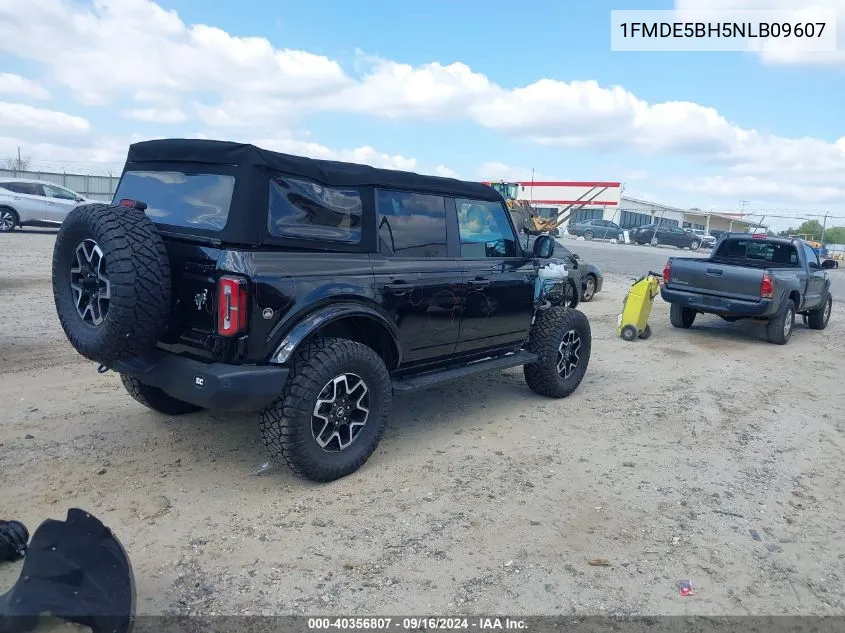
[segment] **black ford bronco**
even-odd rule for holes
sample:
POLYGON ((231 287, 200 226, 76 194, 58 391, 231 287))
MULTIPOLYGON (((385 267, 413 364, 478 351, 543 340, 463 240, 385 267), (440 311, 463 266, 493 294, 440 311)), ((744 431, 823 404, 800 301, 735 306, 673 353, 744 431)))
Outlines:
POLYGON ((355 471, 370 457, 385 432, 393 396, 479 372, 523 365, 527 385, 538 394, 562 399, 580 385, 590 360, 591 330, 586 315, 565 305, 565 277, 552 275, 554 239, 541 235, 528 253, 518 239, 503 198, 484 184, 287 155, 225 141, 166 139, 132 145, 112 204, 85 204, 73 209, 61 227, 54 248, 52 275, 55 304, 65 334, 79 354, 120 375, 126 390, 142 405, 171 416, 205 409, 259 411, 261 435, 272 458, 310 480, 331 481, 355 471))

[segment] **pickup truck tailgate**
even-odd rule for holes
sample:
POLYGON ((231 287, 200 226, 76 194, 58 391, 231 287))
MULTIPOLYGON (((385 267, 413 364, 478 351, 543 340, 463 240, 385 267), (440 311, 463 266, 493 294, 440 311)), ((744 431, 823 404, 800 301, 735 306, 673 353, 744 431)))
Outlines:
POLYGON ((682 258, 676 259, 671 260, 671 269, 668 287, 674 287, 680 290, 705 294, 711 294, 743 300, 759 300, 761 284, 764 272, 763 268, 744 267, 705 259, 682 258))

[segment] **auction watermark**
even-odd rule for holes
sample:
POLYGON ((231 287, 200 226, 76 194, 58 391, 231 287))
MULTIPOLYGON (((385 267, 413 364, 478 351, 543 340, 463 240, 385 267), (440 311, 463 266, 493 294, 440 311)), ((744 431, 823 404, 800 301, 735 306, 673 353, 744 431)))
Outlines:
POLYGON ((836 14, 828 9, 808 9, 786 10, 611 10, 611 51, 694 52, 732 51, 807 52, 832 52, 837 50, 836 14))

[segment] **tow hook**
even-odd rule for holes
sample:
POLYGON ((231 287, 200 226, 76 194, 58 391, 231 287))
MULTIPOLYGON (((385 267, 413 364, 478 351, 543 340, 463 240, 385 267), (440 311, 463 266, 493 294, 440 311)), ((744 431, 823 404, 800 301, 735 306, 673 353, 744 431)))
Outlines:
POLYGON ((106 366, 101 364, 97 369, 98 374, 103 374, 109 371, 109 368, 106 366))

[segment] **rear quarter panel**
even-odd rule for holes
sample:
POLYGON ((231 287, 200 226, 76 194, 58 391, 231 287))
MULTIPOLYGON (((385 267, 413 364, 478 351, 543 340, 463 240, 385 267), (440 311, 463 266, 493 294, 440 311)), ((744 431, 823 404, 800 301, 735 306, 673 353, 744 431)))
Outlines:
POLYGON ((229 250, 222 254, 218 266, 221 270, 246 275, 252 280, 250 327, 246 351, 247 358, 253 362, 266 362, 291 327, 316 309, 340 301, 358 302, 384 313, 378 303, 374 287, 372 267, 367 254, 316 252, 307 253, 263 251, 259 252, 229 250))

